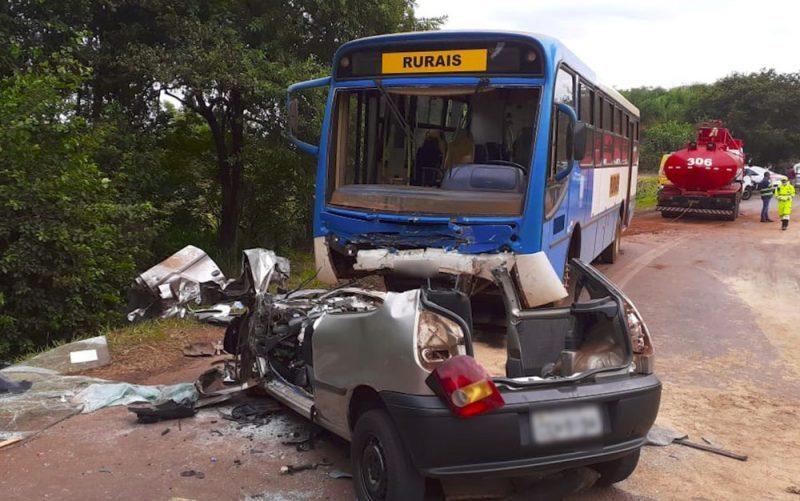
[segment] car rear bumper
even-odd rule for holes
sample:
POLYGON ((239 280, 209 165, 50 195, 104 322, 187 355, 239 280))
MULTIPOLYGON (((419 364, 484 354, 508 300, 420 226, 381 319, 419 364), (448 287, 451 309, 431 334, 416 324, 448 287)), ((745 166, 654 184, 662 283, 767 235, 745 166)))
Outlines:
POLYGON ((660 403, 661 383, 655 375, 633 376, 587 384, 507 391, 502 392, 507 405, 496 411, 466 419, 455 417, 438 397, 382 392, 381 396, 417 468, 426 476, 443 477, 478 474, 482 475, 513 476, 537 471, 556 470, 608 461, 635 451, 644 444, 645 436, 655 420, 660 403), (530 418, 537 410, 566 408, 591 403, 600 405, 604 431, 601 437, 579 442, 543 445, 536 443, 530 418))

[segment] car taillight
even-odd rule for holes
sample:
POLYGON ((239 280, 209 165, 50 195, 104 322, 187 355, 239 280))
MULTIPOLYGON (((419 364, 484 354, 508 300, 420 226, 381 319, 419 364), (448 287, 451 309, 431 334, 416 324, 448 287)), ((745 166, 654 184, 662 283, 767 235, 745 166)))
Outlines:
POLYGON ((496 386, 484 368, 480 366, 474 358, 466 355, 457 355, 441 363, 426 379, 427 385, 446 402, 453 413, 460 417, 469 417, 502 407, 505 403, 503 398, 496 386))
POLYGON ((654 371, 654 350, 649 332, 639 313, 631 303, 625 303, 625 316, 630 336, 633 353, 633 360, 636 368, 636 372, 642 374, 652 374, 654 371))

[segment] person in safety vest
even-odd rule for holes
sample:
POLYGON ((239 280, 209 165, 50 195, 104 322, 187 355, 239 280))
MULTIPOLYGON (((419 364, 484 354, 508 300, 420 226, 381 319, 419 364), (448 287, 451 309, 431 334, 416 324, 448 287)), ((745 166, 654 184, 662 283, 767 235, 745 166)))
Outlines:
POLYGON ((768 216, 770 201, 773 195, 773 190, 769 172, 765 172, 762 179, 758 184, 757 187, 760 193, 762 201, 761 222, 773 222, 768 216))
POLYGON ((795 195, 795 190, 794 186, 790 184, 788 178, 783 178, 781 185, 776 188, 775 193, 778 200, 778 213, 782 223, 782 230, 786 230, 788 227, 790 216, 792 209, 792 202, 795 195))

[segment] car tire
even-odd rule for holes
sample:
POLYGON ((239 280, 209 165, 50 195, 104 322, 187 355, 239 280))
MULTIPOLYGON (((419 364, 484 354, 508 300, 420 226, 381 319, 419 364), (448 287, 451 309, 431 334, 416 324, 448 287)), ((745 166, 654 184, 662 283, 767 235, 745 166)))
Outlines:
POLYGON ((595 485, 600 486, 610 486, 615 483, 625 480, 632 474, 637 467, 640 455, 640 449, 637 450, 627 455, 611 461, 591 466, 600 476, 595 485))
POLYGON ((351 459, 353 471, 353 480, 357 498, 362 501, 382 501, 423 500, 425 493, 425 479, 415 468, 395 427, 386 411, 379 409, 372 409, 360 416, 356 423, 351 443, 351 459))

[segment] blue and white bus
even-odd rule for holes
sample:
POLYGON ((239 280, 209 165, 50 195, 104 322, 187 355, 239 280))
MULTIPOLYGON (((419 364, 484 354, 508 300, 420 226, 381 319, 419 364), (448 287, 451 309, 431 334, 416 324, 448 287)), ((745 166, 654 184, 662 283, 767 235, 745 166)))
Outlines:
POLYGON ((289 135, 297 148, 317 156, 317 178, 314 217, 314 247, 320 280, 330 282, 387 267, 386 253, 373 261, 375 250, 386 249, 394 256, 413 255, 439 259, 456 267, 511 256, 546 255, 556 275, 563 280, 568 259, 615 261, 622 231, 632 221, 638 162, 639 110, 616 91, 598 81, 594 73, 559 41, 540 35, 499 32, 422 32, 371 37, 346 43, 334 55, 332 77, 294 84, 288 89, 290 123, 297 123, 295 92, 328 85, 329 89, 319 147, 289 135), (447 261, 453 254, 468 259, 447 261))

